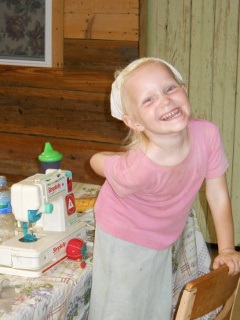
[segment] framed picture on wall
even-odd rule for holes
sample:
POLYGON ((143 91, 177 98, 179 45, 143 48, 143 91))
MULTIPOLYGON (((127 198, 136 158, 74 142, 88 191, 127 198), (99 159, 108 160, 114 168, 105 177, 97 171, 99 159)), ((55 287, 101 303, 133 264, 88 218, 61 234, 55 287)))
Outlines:
POLYGON ((55 50, 62 50, 63 48, 62 42, 63 42, 63 0, 33 0, 29 1, 23 0, 0 0, 0 65, 7 65, 29 66, 38 67, 51 67, 56 66, 56 61, 52 61, 54 56, 59 58, 57 62, 58 66, 62 66, 62 52, 55 52, 55 50), (58 30, 62 34, 58 34, 57 38, 53 41, 54 30, 58 30), (53 17, 53 9, 58 3, 58 9, 56 13, 57 17, 53 17), (54 24, 59 25, 56 29, 54 24), (56 40, 59 44, 56 46, 56 40))

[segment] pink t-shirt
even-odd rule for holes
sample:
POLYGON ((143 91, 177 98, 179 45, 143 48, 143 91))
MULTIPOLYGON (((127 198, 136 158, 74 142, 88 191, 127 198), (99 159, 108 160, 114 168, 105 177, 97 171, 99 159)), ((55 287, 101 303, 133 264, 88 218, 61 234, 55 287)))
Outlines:
POLYGON ((95 207, 95 213, 97 224, 106 232, 116 237, 129 242, 157 250, 161 250, 167 248, 178 238, 182 231, 197 194, 205 178, 209 179, 219 177, 226 171, 228 164, 223 148, 218 127, 209 121, 199 120, 191 120, 189 124, 191 141, 189 153, 184 161, 174 166, 162 166, 157 164, 150 159, 141 151, 132 150, 125 154, 112 156, 105 161, 104 169, 106 180, 100 191, 95 207))

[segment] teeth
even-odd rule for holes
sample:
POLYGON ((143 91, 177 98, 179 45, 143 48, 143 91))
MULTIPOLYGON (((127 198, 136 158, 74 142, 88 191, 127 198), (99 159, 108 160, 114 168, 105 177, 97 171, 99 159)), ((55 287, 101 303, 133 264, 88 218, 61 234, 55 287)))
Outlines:
POLYGON ((161 116, 161 120, 164 120, 165 121, 173 119, 179 116, 180 114, 181 116, 181 112, 178 108, 177 110, 175 110, 167 114, 162 117, 161 116))

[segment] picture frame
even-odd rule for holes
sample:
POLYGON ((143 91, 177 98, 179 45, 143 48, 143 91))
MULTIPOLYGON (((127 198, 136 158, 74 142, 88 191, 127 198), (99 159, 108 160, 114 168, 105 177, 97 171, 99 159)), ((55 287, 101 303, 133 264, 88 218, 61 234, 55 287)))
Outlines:
POLYGON ((2 18, 0 24, 0 65, 7 65, 33 67, 61 68, 63 65, 63 0, 40 0, 32 1, 32 5, 31 9, 24 7, 25 1, 5 1, 1 1, 2 10, 5 8, 5 14, 1 9, 2 18), (12 28, 7 29, 9 20, 11 23, 12 28))

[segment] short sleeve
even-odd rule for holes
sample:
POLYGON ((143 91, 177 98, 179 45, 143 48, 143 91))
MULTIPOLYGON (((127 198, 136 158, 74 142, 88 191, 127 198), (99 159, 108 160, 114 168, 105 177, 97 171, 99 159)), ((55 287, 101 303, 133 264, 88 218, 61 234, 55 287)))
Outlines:
POLYGON ((208 164, 206 177, 207 179, 216 178, 224 174, 228 167, 228 161, 225 154, 223 145, 219 129, 217 126, 213 125, 208 132, 207 130, 206 133, 206 138, 208 145, 208 164))
POLYGON ((129 195, 141 190, 146 187, 146 184, 150 182, 149 176, 144 168, 145 167, 144 154, 140 152, 129 151, 125 154, 119 155, 115 155, 109 158, 105 161, 104 168, 104 172, 107 180, 115 192, 118 196, 123 198, 129 196, 129 195))

